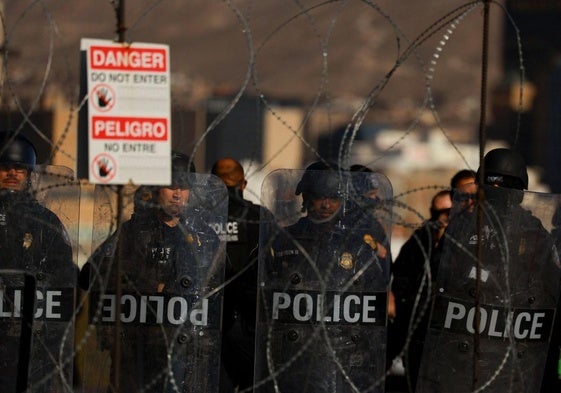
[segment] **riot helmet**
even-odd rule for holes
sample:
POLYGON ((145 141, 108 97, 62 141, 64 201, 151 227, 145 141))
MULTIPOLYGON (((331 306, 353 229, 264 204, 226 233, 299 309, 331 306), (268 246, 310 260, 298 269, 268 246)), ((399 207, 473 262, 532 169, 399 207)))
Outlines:
POLYGON ((180 188, 189 188, 191 182, 189 178, 189 174, 196 171, 194 163, 190 158, 190 157, 180 152, 172 151, 172 186, 176 186, 180 188))
POLYGON ((32 143, 26 138, 19 134, 15 134, 10 132, 4 132, 1 138, 0 145, 0 166, 24 168, 31 172, 34 168, 36 163, 36 151, 32 143))
MULTIPOLYGON (((509 188, 523 190, 528 188, 528 174, 524 158, 518 153, 510 149, 502 148, 498 148, 488 152, 484 158, 484 174, 483 178, 484 184, 497 186, 505 188, 509 188)), ((478 169, 478 178, 480 173, 478 169)))
POLYGON ((379 188, 379 182, 375 173, 369 168, 363 165, 355 164, 350 167, 350 172, 358 172, 362 175, 357 175, 352 177, 352 184, 356 193, 361 200, 369 202, 376 202, 380 199, 376 195, 379 188))
MULTIPOLYGON (((484 190, 486 201, 490 202, 495 208, 500 210, 508 208, 513 205, 520 204, 523 200, 524 195, 523 190, 528 188, 528 176, 525 162, 523 157, 518 153, 512 150, 504 148, 499 148, 489 151, 484 158, 484 166, 483 181, 486 186, 484 190)), ((481 167, 479 169, 477 175, 479 180, 481 167)))
MULTIPOLYGON (((180 152, 172 151, 172 181, 170 186, 165 186, 165 187, 186 189, 189 188, 192 182, 188 175, 195 172, 195 165, 190 159, 190 157, 180 152)), ((160 208, 157 200, 159 191, 163 186, 150 186, 140 185, 134 193, 134 213, 138 216, 156 211, 160 208)))
POLYGON ((306 169, 296 188, 295 195, 302 195, 303 200, 302 205, 302 212, 307 212, 310 219, 315 222, 329 222, 340 214, 341 210, 341 201, 343 198, 343 189, 341 175, 338 165, 328 162, 318 161, 309 165, 306 169))
POLYGON ((316 161, 307 167, 301 179, 297 185, 295 193, 297 195, 302 194, 303 200, 325 197, 341 198, 342 194, 342 189, 340 175, 340 170, 337 164, 323 161, 316 161))
POLYGON ((152 186, 146 186, 142 185, 137 188, 134 194, 133 201, 133 206, 134 208, 133 212, 137 215, 142 215, 151 212, 151 210, 157 207, 154 196, 157 192, 157 188, 152 186))
POLYGON ((0 179, 0 187, 4 196, 8 194, 19 193, 21 191, 29 191, 31 186, 31 180, 30 173, 34 170, 36 162, 36 152, 32 143, 27 139, 21 135, 10 132, 5 132, 0 138, 0 166, 4 171, 0 179))

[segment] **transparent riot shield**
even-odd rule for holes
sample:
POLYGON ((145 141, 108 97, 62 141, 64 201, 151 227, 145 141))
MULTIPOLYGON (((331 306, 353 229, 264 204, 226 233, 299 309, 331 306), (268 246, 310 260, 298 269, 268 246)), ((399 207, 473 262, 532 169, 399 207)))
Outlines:
POLYGON ((262 221, 260 236, 258 316, 256 339, 255 381, 254 388, 256 392, 384 392, 386 332, 386 316, 390 258, 389 251, 392 189, 389 181, 381 174, 349 172, 312 173, 295 170, 279 170, 267 175, 262 187, 263 206, 270 210, 275 218, 274 222, 262 221), (312 187, 301 192, 304 177, 312 182, 312 187), (376 190, 371 199, 366 197, 365 185, 376 190), (332 207, 324 209, 318 206, 322 199, 332 207))
POLYGON ((212 224, 221 224, 227 220, 227 191, 222 181, 215 176, 189 173, 188 184, 180 189, 155 186, 121 189, 124 197, 120 206, 116 201, 118 188, 98 187, 94 210, 94 237, 107 230, 114 231, 94 251, 84 270, 90 276, 87 291, 89 314, 88 341, 83 342, 83 348, 95 348, 85 357, 82 375, 83 391, 156 392, 217 392, 219 379, 222 299, 225 247, 212 228, 212 224), (119 210, 133 212, 119 228, 114 214, 119 210))
POLYGON ((545 365, 559 293, 560 272, 558 254, 549 230, 554 212, 559 202, 559 196, 526 192, 510 189, 484 186, 485 201, 472 212, 466 210, 453 216, 445 233, 438 269, 430 321, 423 351, 423 356, 416 392, 539 392, 545 365))
POLYGON ((0 318, 0 329, 3 339, 0 348, 0 384, 2 392, 72 392, 73 376, 74 313, 77 272, 76 256, 78 240, 79 202, 79 186, 74 182, 72 170, 64 167, 50 166, 36 166, 30 176, 27 189, 19 191, 0 189, 0 318))

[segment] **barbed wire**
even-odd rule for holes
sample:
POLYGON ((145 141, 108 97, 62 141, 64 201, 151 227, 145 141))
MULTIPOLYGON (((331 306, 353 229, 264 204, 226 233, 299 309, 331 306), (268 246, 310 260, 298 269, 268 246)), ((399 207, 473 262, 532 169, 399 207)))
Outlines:
MULTIPOLYGON (((276 168, 278 160, 285 160, 286 168, 300 167, 311 159, 327 162, 332 159, 319 148, 315 131, 320 118, 328 131, 341 122, 344 128, 336 156, 337 163, 346 170, 355 158, 360 130, 371 119, 379 119, 390 112, 384 109, 384 95, 401 72, 414 74, 422 86, 422 93, 412 115, 398 127, 401 133, 374 156, 365 158, 370 165, 383 168, 394 152, 404 148, 424 125, 423 115, 429 110, 435 128, 454 152, 459 164, 457 168, 446 168, 446 173, 480 164, 470 160, 463 146, 450 133, 435 96, 437 79, 449 72, 445 61, 462 30, 469 29, 482 17, 473 11, 492 5, 502 13, 515 30, 518 50, 520 84, 517 121, 513 147, 518 145, 524 92, 525 71, 520 32, 505 6, 495 1, 448 2, 443 16, 433 15, 434 20, 423 21, 421 33, 412 35, 410 26, 403 26, 394 7, 387 2, 342 0, 311 2, 300 0, 277 5, 284 10, 270 20, 259 20, 258 2, 221 0, 207 7, 218 7, 220 14, 200 15, 199 19, 231 18, 242 47, 247 51, 239 62, 244 64, 241 81, 231 89, 227 103, 194 139, 189 152, 191 161, 206 154, 204 147, 227 118, 236 110, 245 95, 255 94, 259 107, 280 125, 278 132, 288 135, 274 152, 247 160, 256 173, 266 176, 276 168), (335 104, 341 99, 333 82, 338 77, 333 70, 339 48, 332 45, 340 31, 346 31, 347 12, 354 16, 358 6, 371 23, 385 26, 384 31, 394 45, 395 54, 377 79, 371 75, 353 75, 362 80, 362 95, 341 114, 335 104), (311 88, 298 120, 290 119, 276 103, 277 98, 271 86, 274 76, 267 73, 267 57, 277 49, 275 41, 294 33, 299 23, 309 29, 304 39, 313 41, 312 53, 319 64, 317 86, 311 88), (302 148, 300 163, 288 157, 287 152, 295 143, 302 148)), ((40 111, 50 86, 56 83, 58 74, 66 75, 65 82, 72 85, 72 62, 65 58, 59 70, 58 46, 80 37, 69 37, 61 20, 66 7, 55 1, 37 0, 9 10, 18 10, 15 14, 0 13, 4 39, 2 45, 2 106, 21 116, 21 122, 14 127, 15 132, 33 135, 48 146, 48 160, 52 162, 62 157, 72 164, 77 163, 75 140, 77 118, 89 99, 76 95, 80 82, 69 88, 67 113, 60 133, 45 129, 32 116, 40 111), (48 46, 46 61, 34 65, 33 73, 41 76, 22 81, 15 49, 26 53, 36 45, 48 46), (43 16, 32 20, 40 22, 44 35, 24 49, 19 42, 34 11, 43 16), (36 94, 24 96, 17 91, 27 82, 36 94)), ((134 207, 135 184, 127 185, 122 206, 117 203, 118 186, 99 186, 93 196, 91 217, 80 217, 78 222, 72 222, 82 210, 70 203, 72 198, 79 199, 92 184, 84 179, 69 178, 66 173, 51 172, 47 167, 36 170, 37 186, 34 192, 61 217, 69 232, 76 260, 90 258, 92 245, 97 246, 118 231, 118 218, 130 214, 134 207), (48 201, 53 195, 69 201, 48 201), (80 232, 89 233, 91 239, 86 242, 80 232)), ((440 190, 448 188, 448 181, 437 175, 421 186, 402 185, 378 207, 379 219, 390 228, 389 238, 394 234, 405 239, 425 222, 427 206, 421 204, 440 190)), ((280 391, 276 379, 305 353, 320 336, 326 340, 330 355, 352 391, 361 392, 337 355, 336 344, 330 341, 326 323, 322 320, 295 356, 279 368, 268 355, 269 376, 256 382, 255 388, 275 380, 275 391, 280 391)), ((127 2, 126 7, 136 8, 136 19, 129 21, 131 27, 127 29, 123 20, 118 20, 116 35, 134 43, 137 34, 141 36, 144 23, 156 25, 162 29, 183 25, 182 14, 169 21, 156 21, 151 19, 172 2, 159 0, 142 4, 127 2)), ((63 392, 81 388, 72 387, 61 370, 70 366, 90 348, 92 340, 99 339, 95 323, 85 328, 75 345, 75 352, 69 358, 59 359, 66 354, 62 349, 52 360, 61 367, 42 379, 43 384, 56 375, 63 376, 63 392)), ((414 301, 412 321, 400 355, 404 356, 413 334, 431 305, 422 295, 424 290, 431 291, 437 284, 430 271, 431 254, 425 256, 425 273, 414 301)), ((486 128, 488 55, 484 53, 480 106, 480 129, 486 128)), ((72 324, 83 314, 88 312, 94 322, 100 322, 104 304, 89 304, 81 297, 72 324)), ((295 243, 319 278, 322 295, 327 292, 325 279, 313 258, 302 245, 295 243)), ((255 258, 250 265, 206 294, 200 301, 212 298, 258 262, 255 258)), ((171 355, 167 357, 167 368, 157 378, 170 378, 173 391, 180 391, 180 384, 175 379, 171 355)), ((110 287, 108 271, 92 271, 99 290, 104 293, 110 287)), ((473 388, 482 391, 499 376, 510 357, 506 351, 491 379, 473 388)), ((162 334, 166 342, 173 347, 183 332, 179 329, 171 335, 162 328, 162 334)), ((364 391, 377 391, 391 373, 383 369, 379 379, 364 391)), ((208 5, 194 1, 182 5, 194 12, 208 5)), ((72 339, 70 322, 65 328, 64 343, 72 339)), ((545 197, 539 203, 554 206, 558 199, 545 197)), ((551 220, 554 207, 544 209, 544 220, 551 220)), ((472 36, 488 38, 489 30, 472 32, 472 36)), ((507 252, 501 260, 508 272, 510 257, 507 252)), ((487 134, 481 133, 477 144, 485 147, 487 134)), ((155 377, 145 389, 149 391, 160 381, 155 377)), ((119 2, 110 0, 109 4, 117 14, 119 2)), ((509 298, 512 290, 507 280, 505 298, 509 298)), ((172 102, 182 102, 172 89, 172 102)), ((269 326, 264 335, 271 337, 273 326, 269 326)), ((295 41, 290 44, 298 51, 300 42, 295 41)), ((266 203, 256 191, 256 199, 262 204, 266 203)), ((270 246, 273 238, 261 242, 270 246)), ((225 53, 235 58, 241 53, 225 53)), ((301 78, 296 68, 293 78, 301 78)), ((278 227, 275 235, 286 232, 278 227)), ((500 227, 503 237, 508 230, 500 227)), ((375 53, 380 59, 387 54, 375 53)), ((178 34, 184 34, 183 29, 177 28, 178 34)), ((355 281, 348 281, 345 290, 355 281)))

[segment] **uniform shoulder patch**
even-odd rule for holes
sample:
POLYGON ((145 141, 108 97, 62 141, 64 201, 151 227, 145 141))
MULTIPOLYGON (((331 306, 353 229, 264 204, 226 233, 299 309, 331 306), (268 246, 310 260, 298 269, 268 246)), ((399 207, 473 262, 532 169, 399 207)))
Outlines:
POLYGON ((372 235, 368 234, 364 234, 363 237, 363 241, 367 244, 374 250, 378 249, 377 248, 377 244, 375 240, 372 235))

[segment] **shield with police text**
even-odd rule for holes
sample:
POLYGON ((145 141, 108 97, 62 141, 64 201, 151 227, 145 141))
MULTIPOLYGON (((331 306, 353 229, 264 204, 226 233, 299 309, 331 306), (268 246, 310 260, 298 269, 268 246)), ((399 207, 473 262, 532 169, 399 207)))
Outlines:
POLYGON ((23 189, 0 189, 0 329, 3 338, 0 347, 0 383, 2 392, 73 392, 73 384, 75 291, 76 293, 79 208, 79 188, 69 168, 56 166, 36 166, 29 176, 23 189))
MULTIPOLYGON (((121 190, 121 203, 117 203, 112 188, 97 186, 97 198, 94 210, 99 228, 108 229, 114 233, 106 233, 106 240, 98 245, 81 273, 81 284, 87 286, 89 324, 85 347, 94 348, 84 353, 83 382, 88 391, 102 391, 185 392, 217 392, 219 379, 222 299, 222 286, 224 271, 225 243, 221 241, 213 228, 227 220, 227 191, 222 181, 215 176, 190 173, 180 177, 174 172, 174 182, 170 187, 146 186, 121 190), (130 212, 121 226, 110 212, 121 210, 124 215, 130 212)), ((102 230, 93 233, 99 240, 102 230)))
POLYGON ((277 170, 267 176, 262 187, 262 204, 274 214, 274 221, 263 221, 260 234, 259 289, 254 390, 261 392, 354 392, 361 391, 384 392, 387 298, 390 258, 389 254, 392 188, 387 178, 377 173, 362 173, 332 170, 308 171, 277 170))
POLYGON ((452 215, 444 236, 438 264, 430 321, 424 345, 422 362, 416 392, 539 392, 545 365, 559 293, 560 268, 558 255, 551 232, 553 215, 559 203, 559 196, 483 185, 484 199, 471 210, 459 194, 454 201, 457 212, 452 215))

